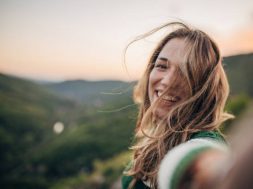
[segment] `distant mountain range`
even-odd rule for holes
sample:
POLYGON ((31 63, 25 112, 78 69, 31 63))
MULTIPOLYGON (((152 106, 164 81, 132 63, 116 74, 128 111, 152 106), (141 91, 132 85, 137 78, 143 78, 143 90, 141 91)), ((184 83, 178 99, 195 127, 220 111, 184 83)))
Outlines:
POLYGON ((52 83, 44 85, 52 91, 61 96, 63 96, 79 103, 89 105, 101 106, 102 104, 109 103, 113 103, 116 101, 121 99, 121 100, 125 98, 132 99, 132 91, 133 87, 136 82, 130 82, 132 83, 120 81, 107 80, 105 81, 92 81, 78 80, 74 80, 72 81, 66 81, 58 83, 52 83))
MULTIPOLYGON (((89 104, 96 99, 102 99, 104 100, 115 99, 115 96, 111 96, 114 95, 109 93, 119 94, 124 93, 120 97, 125 95, 131 98, 132 88, 136 82, 129 83, 120 81, 96 81, 94 82, 82 80, 74 80, 72 81, 68 81, 57 83, 52 83, 45 85, 58 94, 69 98, 74 99, 80 102, 85 102, 89 104)), ((233 56, 225 57, 223 60, 224 67, 227 74, 230 85, 231 90, 231 94, 239 94, 244 93, 253 96, 253 53, 245 54, 233 56)))

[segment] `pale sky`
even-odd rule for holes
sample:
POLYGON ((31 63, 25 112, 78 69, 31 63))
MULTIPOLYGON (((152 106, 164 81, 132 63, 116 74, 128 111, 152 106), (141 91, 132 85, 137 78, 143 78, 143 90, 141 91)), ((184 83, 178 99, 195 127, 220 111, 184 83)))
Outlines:
POLYGON ((156 27, 166 22, 180 19, 194 26, 203 30, 214 38, 219 45, 224 56, 249 52, 253 52, 253 0, 126 0, 29 0, 0 0, 0 72, 30 78, 48 80, 87 79, 91 80, 110 79, 130 80, 140 78, 150 51, 155 43, 151 40, 145 40, 134 45, 128 51, 126 64, 130 77, 125 70, 122 57, 124 48, 131 39, 156 27))

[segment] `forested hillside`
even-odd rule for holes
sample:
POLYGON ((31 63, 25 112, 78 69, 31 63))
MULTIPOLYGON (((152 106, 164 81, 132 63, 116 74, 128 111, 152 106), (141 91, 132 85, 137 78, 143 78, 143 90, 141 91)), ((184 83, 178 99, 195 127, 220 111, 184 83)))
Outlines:
POLYGON ((122 151, 127 149, 130 144, 130 137, 132 133, 134 125, 136 107, 134 105, 129 109, 117 111, 117 109, 132 104, 131 98, 123 98, 117 97, 118 100, 113 105, 107 106, 100 105, 99 110, 96 106, 81 104, 77 101, 56 94, 45 87, 26 80, 1 74, 0 77, 0 120, 1 170, 1 186, 8 188, 47 188, 55 182, 60 179, 75 175, 79 173, 90 173, 94 168, 93 162, 95 159, 100 160, 105 160, 122 151), (60 122, 64 124, 64 129, 62 133, 58 134, 53 132, 53 126, 56 122, 60 122))
POLYGON ((224 58, 223 63, 225 66, 225 70, 228 76, 231 89, 231 94, 237 94, 244 93, 253 96, 253 53, 249 54, 246 54, 233 56, 227 57, 224 58))

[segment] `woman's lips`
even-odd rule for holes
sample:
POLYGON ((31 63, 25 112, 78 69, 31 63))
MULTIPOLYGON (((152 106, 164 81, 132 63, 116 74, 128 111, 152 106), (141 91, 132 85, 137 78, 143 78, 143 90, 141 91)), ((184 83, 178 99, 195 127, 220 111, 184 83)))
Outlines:
POLYGON ((155 92, 157 97, 162 99, 162 101, 173 103, 175 103, 179 101, 180 99, 180 97, 172 95, 163 95, 163 92, 161 91, 156 90, 155 92))

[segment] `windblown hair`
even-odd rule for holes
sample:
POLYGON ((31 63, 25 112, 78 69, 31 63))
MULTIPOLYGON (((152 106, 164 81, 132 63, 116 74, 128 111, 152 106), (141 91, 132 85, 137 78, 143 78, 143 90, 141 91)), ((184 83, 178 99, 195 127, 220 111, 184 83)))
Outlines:
POLYGON ((205 130, 205 131, 218 130, 222 122, 233 117, 233 116, 224 112, 224 108, 229 92, 228 82, 222 64, 219 50, 215 42, 205 33, 197 29, 193 29, 182 23, 178 22, 174 22, 166 24, 147 33, 137 38, 134 42, 149 36, 158 31, 169 26, 177 26, 177 28, 163 38, 154 50, 151 56, 144 74, 136 86, 134 93, 134 99, 139 105, 139 113, 136 125, 135 144, 132 148, 134 155, 131 168, 126 173, 134 178, 129 188, 133 187, 136 181, 140 179, 150 183, 152 188, 157 188, 157 174, 160 163, 166 153, 172 148, 179 144, 188 140, 193 133, 205 130), (185 40, 186 48, 184 60, 179 67, 185 78, 190 91, 190 97, 176 105, 168 112, 166 118, 159 121, 155 120, 154 111, 161 101, 161 96, 156 102, 151 105, 148 93, 149 75, 153 68, 159 54, 168 41, 175 38, 185 40))

